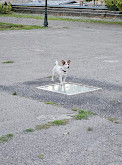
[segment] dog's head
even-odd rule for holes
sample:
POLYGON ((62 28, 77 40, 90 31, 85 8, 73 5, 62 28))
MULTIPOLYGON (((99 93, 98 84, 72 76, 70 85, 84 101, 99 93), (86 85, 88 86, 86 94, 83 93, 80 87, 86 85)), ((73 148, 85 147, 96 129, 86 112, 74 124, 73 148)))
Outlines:
POLYGON ((70 64, 70 60, 69 59, 66 63, 64 60, 62 60, 62 64, 65 69, 68 69, 70 64))

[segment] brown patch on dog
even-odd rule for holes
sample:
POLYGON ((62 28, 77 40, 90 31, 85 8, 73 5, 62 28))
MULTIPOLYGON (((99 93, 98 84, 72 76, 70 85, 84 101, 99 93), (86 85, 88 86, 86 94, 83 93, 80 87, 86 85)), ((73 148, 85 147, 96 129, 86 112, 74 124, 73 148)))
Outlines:
POLYGON ((67 63, 70 64, 70 60, 68 60, 67 63))
POLYGON ((65 61, 63 59, 62 62, 63 66, 65 63, 65 61))

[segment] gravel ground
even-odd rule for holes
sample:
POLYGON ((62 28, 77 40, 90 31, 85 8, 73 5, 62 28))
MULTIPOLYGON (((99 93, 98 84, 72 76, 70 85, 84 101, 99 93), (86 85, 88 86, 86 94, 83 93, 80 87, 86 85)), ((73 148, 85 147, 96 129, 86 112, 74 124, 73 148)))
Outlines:
MULTIPOLYGON (((122 165, 122 129, 121 125, 122 97, 122 84, 121 86, 122 78, 122 60, 121 56, 122 46, 121 38, 122 34, 122 25, 72 22, 54 21, 49 21, 49 28, 40 30, 2 31, 0 33, 0 43, 1 47, 0 56, 1 61, 0 66, 0 109, 1 113, 0 118, 0 136, 13 133, 14 137, 6 143, 0 143, 0 165, 7 165, 79 165, 122 165), (61 61, 63 59, 71 59, 71 64, 67 80, 68 81, 76 82, 103 88, 101 89, 103 90, 84 94, 75 95, 71 97, 41 90, 36 89, 35 87, 46 84, 51 84, 50 78, 45 78, 51 75, 55 60, 61 61), (25 132, 26 129, 31 128, 35 129, 36 125, 59 119, 69 119, 69 124, 62 126, 53 126, 48 129, 46 129, 29 133, 25 132), (99 114, 89 118, 89 120, 78 120, 72 119, 72 116, 78 113, 71 110, 75 107, 95 112, 99 114), (58 104, 58 106, 45 104, 46 101, 52 101, 58 104), (15 62, 11 64, 3 64, 2 62, 11 60, 15 62), (119 123, 112 122, 107 118, 110 117, 117 120, 119 123), (18 96, 12 96, 12 93, 16 91, 18 96), (93 131, 88 131, 88 127, 92 127, 93 131)), ((20 24, 29 24, 43 25, 43 20, 23 19, 4 17, 0 17, 0 22, 8 22, 20 24)))
POLYGON ((2 165, 26 165, 24 164, 31 165, 53 165, 51 164, 58 165, 82 165, 80 164, 87 165, 99 165, 97 164, 103 165, 107 164, 114 165, 121 165, 122 161, 121 152, 121 148, 122 140, 120 130, 120 125, 114 124, 104 119, 98 117, 94 117, 90 119, 85 121, 78 121, 74 120, 65 126, 58 126, 52 127, 46 130, 38 131, 31 133, 25 133, 17 134, 12 140, 7 143, 2 145, 0 149, 0 153, 2 153, 0 158, 2 165), (87 131, 88 127, 92 127, 94 131, 87 131), (39 159, 39 154, 44 155, 39 159))

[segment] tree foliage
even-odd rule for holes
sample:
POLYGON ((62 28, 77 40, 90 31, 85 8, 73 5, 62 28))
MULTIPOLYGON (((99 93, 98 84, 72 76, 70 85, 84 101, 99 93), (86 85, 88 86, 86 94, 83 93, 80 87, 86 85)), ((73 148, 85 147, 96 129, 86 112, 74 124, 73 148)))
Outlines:
POLYGON ((104 0, 106 5, 107 6, 109 10, 115 11, 119 11, 118 10, 122 11, 122 0, 104 0))
POLYGON ((11 3, 9 2, 7 3, 6 1, 4 4, 0 4, 0 13, 3 14, 10 14, 11 12, 11 3))

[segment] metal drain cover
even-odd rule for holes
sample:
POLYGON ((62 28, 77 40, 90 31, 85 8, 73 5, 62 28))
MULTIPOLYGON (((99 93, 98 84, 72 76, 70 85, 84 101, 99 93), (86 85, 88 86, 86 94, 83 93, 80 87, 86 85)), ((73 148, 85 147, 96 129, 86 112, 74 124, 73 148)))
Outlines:
POLYGON ((48 91, 59 93, 67 95, 73 95, 83 93, 90 92, 102 89, 100 88, 94 87, 80 84, 68 82, 69 83, 65 83, 62 85, 58 83, 59 84, 54 84, 43 86, 36 87, 36 88, 48 91))

